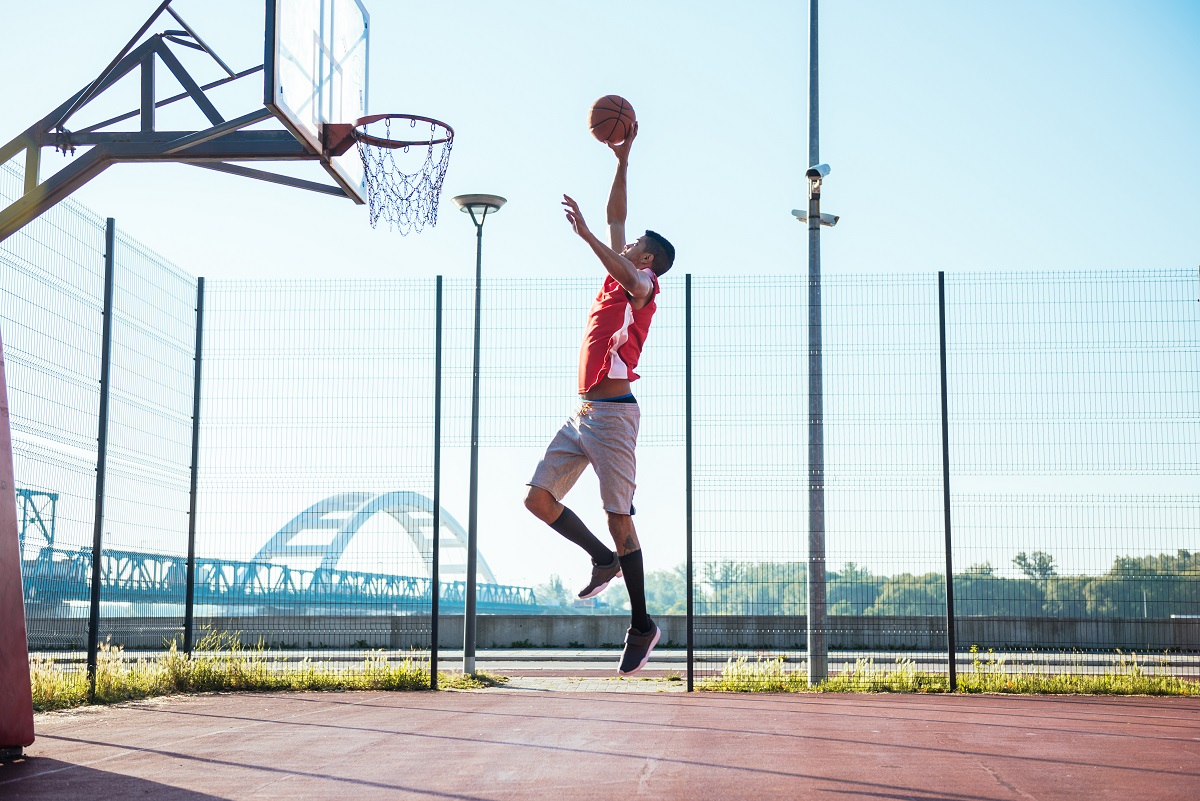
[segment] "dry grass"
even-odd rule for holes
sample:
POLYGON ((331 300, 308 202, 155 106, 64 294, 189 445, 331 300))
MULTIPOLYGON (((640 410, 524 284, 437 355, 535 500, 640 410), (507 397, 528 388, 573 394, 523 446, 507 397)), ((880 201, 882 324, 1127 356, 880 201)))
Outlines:
MULTIPOLYGON (((1124 695, 1200 695, 1200 682, 1149 673, 1137 655, 1117 653, 1110 668, 1101 673, 1072 670, 1053 670, 1047 665, 1010 666, 990 651, 982 655, 974 647, 972 668, 957 676, 957 692, 965 693, 1068 694, 1124 695)), ((877 665, 873 659, 858 659, 853 666, 815 685, 809 684, 803 664, 792 669, 781 656, 761 657, 752 662, 746 656, 729 660, 720 676, 697 682, 697 689, 726 692, 949 692, 949 680, 946 674, 918 671, 912 658, 899 656, 893 665, 877 665)), ((1165 665, 1165 658, 1154 657, 1159 665, 1165 665)))
MULTIPOLYGON (((151 659, 126 659, 120 646, 101 644, 97 663, 95 703, 104 704, 181 693, 225 691, 266 691, 429 690, 430 681, 429 664, 417 654, 372 652, 358 665, 339 665, 270 654, 262 646, 245 649, 235 634, 211 633, 200 641, 190 656, 179 651, 174 641, 166 652, 151 659)), ((29 662, 35 710, 41 712, 88 704, 88 676, 74 665, 62 665, 49 658, 34 658, 29 662)), ((507 678, 483 672, 468 675, 438 672, 440 689, 477 689, 503 684, 507 678)))

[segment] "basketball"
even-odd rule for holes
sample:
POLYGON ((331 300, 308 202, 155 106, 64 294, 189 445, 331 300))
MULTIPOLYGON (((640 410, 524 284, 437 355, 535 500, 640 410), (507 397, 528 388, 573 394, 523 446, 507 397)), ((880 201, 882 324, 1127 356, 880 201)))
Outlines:
POLYGON ((627 100, 617 95, 608 95, 599 99, 592 105, 589 115, 589 126, 592 134, 597 140, 610 144, 618 144, 626 140, 636 119, 633 108, 627 100))

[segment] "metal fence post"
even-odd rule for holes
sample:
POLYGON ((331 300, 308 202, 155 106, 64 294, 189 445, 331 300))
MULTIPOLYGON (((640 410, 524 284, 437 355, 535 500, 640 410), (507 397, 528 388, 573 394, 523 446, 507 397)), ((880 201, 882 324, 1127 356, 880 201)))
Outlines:
POLYGON ((100 592, 107 444, 108 415, 111 363, 111 342, 113 307, 113 284, 115 257, 115 220, 108 217, 106 223, 104 288, 98 435, 98 447, 95 492, 95 510, 92 554, 87 666, 89 684, 88 697, 90 702, 95 700, 97 667, 98 663, 98 639, 100 592))
POLYGON ((195 547, 199 437, 201 393, 202 343, 204 299, 204 278, 200 276, 197 280, 196 320, 196 333, 194 355, 193 408, 192 425, 191 464, 189 510, 188 543, 186 574, 184 637, 184 652, 191 654, 194 643, 194 603, 196 552, 195 547))
POLYGON ((943 488, 946 577, 946 606, 949 685, 951 692, 956 691, 956 653, 951 521, 951 509, 949 475, 948 422, 947 354, 946 339, 944 273, 939 271, 938 279, 940 357, 942 445, 943 488))
MULTIPOLYGON (((808 464, 809 504, 806 615, 806 640, 808 652, 808 682, 815 685, 827 678, 826 603, 824 484, 822 325, 820 255, 820 226, 819 195, 814 197, 813 185, 810 181, 808 218, 809 248, 808 323, 809 341, 809 390, 808 394, 809 430, 808 464)), ((818 0, 810 0, 810 82, 809 86, 810 136, 809 165, 816 165, 819 159, 818 112, 818 0)))
POLYGON ((438 672, 439 607, 440 583, 441 473, 441 427, 443 304, 443 277, 439 274, 436 278, 435 369, 434 396, 434 444, 432 516, 431 613, 431 634, 430 689, 437 690, 438 672))
POLYGON ((692 304, 691 300, 692 276, 689 272, 685 277, 685 452, 686 538, 686 604, 687 692, 694 691, 694 618, 693 501, 692 374, 692 304))

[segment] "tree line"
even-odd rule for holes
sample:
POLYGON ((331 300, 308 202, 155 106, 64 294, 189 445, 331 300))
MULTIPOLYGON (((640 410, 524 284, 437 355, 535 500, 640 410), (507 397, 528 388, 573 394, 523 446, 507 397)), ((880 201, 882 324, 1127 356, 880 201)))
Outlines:
MULTIPOLYGON (((1200 554, 1181 549, 1175 554, 1117 557, 1109 570, 1101 575, 1060 575, 1053 556, 1043 551, 1020 552, 1012 559, 1020 577, 1002 577, 990 563, 976 564, 954 574, 954 599, 956 616, 1169 618, 1173 615, 1200 615, 1200 554)), ((726 561, 703 564, 696 581, 694 601, 696 614, 739 615, 805 615, 807 607, 807 569, 804 562, 750 562, 726 561)), ((826 572, 827 614, 857 616, 936 616, 946 614, 946 589, 944 573, 883 575, 849 562, 840 570, 826 572)), ((616 582, 591 605, 575 606, 573 594, 556 575, 534 590, 540 604, 567 612, 588 613, 621 612, 629 609, 624 584, 616 582)), ((683 615, 686 611, 686 570, 682 564, 672 569, 650 572, 646 577, 647 606, 651 614, 683 615)))

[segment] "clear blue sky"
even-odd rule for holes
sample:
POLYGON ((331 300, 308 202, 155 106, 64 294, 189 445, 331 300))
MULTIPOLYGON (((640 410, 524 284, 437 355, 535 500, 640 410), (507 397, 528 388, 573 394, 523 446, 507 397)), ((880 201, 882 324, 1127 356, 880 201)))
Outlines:
MULTIPOLYGON (((823 239, 825 271, 876 272, 1182 267, 1200 265, 1200 148, 1200 4, 1190 0, 958 2, 825 1, 821 10, 821 159, 833 165, 823 204, 843 221, 823 239)), ((551 0, 455 5, 378 0, 368 4, 373 26, 370 110, 410 112, 445 119, 459 132, 444 195, 486 191, 506 196, 510 204, 487 227, 485 256, 489 275, 585 275, 597 266, 563 223, 557 200, 564 191, 578 196, 592 221, 599 223, 612 166, 609 154, 585 131, 584 114, 593 98, 614 91, 632 100, 643 124, 631 170, 631 225, 660 229, 680 247, 678 270, 704 275, 804 271, 803 231, 788 212, 803 203, 807 145, 807 2, 638 2, 580 3, 551 0)), ((185 167, 118 165, 75 196, 190 272, 211 277, 469 275, 473 268, 473 229, 447 200, 438 228, 409 238, 368 228, 365 209, 344 201, 185 167)), ((158 4, 153 0, 100 3, 65 0, 49 7, 9 2, 0 29, 0 140, 7 141, 93 78, 158 4)), ((236 70, 262 62, 262 3, 239 0, 176 0, 175 7, 236 70)), ((255 78, 222 108, 228 118, 255 109, 261 88, 255 78)), ((186 60, 202 78, 218 78, 217 68, 198 57, 186 60)))
MULTIPOLYGON (((220 278, 469 277, 474 269, 474 229, 447 199, 459 193, 503 194, 510 202, 485 228, 485 273, 489 278, 597 276, 600 266, 562 220, 561 193, 577 196, 590 222, 601 224, 613 159, 586 131, 585 110, 597 96, 618 92, 633 101, 642 124, 631 167, 630 227, 663 231, 679 248, 676 270, 709 277, 806 272, 804 230, 788 213, 806 202, 803 174, 807 166, 808 4, 803 2, 568 2, 548 0, 460 5, 373 0, 370 111, 411 112, 446 120, 458 131, 438 227, 410 237, 368 227, 366 208, 332 198, 183 166, 116 165, 74 196, 193 275, 220 278)), ((832 165, 823 206, 843 219, 822 237, 825 273, 881 273, 1181 268, 1200 266, 1200 81, 1200 3, 1191 1, 915 2, 824 0, 821 21, 821 159, 832 165)), ((101 3, 64 0, 51 8, 10 1, 0 18, 0 142, 6 142, 92 80, 158 4, 156 0, 101 3)), ((235 70, 262 63, 263 3, 244 0, 176 0, 175 7, 235 70)), ((545 570, 529 571, 515 543, 484 551, 503 581, 535 583, 545 570)), ((261 103, 261 78, 217 97, 227 119, 253 110, 261 103)), ((202 82, 220 77, 217 67, 196 54, 182 54, 202 82)), ((174 126, 203 124, 181 104, 162 117, 174 126)), ((133 81, 106 111, 123 112, 137 105, 133 81)), ((654 569, 683 561, 677 542, 654 556, 654 569)), ((46 153, 46 170, 64 163, 61 155, 46 153)), ((315 163, 296 173, 324 180, 315 163)))

